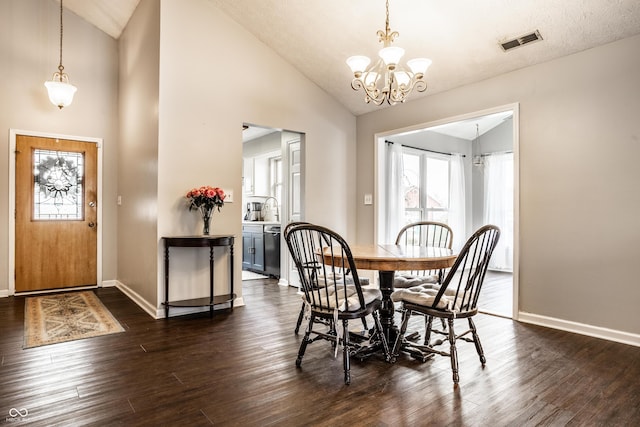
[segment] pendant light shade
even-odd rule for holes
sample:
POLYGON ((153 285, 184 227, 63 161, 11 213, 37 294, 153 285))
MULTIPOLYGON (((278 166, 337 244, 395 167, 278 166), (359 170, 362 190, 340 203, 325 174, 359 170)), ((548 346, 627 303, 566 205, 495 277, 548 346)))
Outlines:
POLYGON ((57 106, 61 109, 71 104, 73 100, 73 97, 78 88, 68 83, 61 80, 56 80, 55 74, 53 81, 46 81, 44 84, 47 89, 49 98, 52 104, 57 106))

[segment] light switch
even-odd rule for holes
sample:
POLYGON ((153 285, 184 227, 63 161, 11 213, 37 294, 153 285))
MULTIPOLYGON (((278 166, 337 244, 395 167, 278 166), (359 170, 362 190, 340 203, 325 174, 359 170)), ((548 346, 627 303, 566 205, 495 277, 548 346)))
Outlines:
POLYGON ((372 205, 372 194, 365 194, 364 197, 364 204, 367 205, 372 205))
POLYGON ((234 201, 233 198, 233 190, 222 189, 224 190, 225 196, 224 202, 227 203, 231 203, 234 201))

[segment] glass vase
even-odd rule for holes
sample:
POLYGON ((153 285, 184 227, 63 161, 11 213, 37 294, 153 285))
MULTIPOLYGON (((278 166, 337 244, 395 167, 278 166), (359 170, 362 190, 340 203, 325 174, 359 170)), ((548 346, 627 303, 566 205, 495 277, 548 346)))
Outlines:
POLYGON ((210 224, 212 212, 212 208, 210 208, 202 207, 201 210, 203 222, 203 235, 209 235, 210 231, 210 224))

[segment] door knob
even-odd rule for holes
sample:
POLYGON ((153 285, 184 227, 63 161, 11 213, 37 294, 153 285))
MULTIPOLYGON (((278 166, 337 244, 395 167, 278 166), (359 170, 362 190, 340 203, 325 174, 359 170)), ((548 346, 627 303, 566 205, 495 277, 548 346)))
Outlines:
POLYGON ((89 222, 88 225, 90 228, 94 228, 96 224, 92 221, 93 222, 89 222))
POLYGON ((89 201, 89 205, 90 207, 94 207, 96 206, 96 202, 92 201, 90 203, 89 201))

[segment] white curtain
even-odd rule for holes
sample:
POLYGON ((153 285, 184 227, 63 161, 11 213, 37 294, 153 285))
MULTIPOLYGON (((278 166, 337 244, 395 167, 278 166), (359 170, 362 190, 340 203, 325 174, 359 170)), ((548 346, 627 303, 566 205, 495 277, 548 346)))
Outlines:
POLYGON ((453 234, 453 247, 454 251, 459 251, 464 244, 467 238, 466 228, 465 179, 464 171, 463 156, 459 154, 452 154, 450 162, 449 208, 448 225, 452 228, 453 234))
POLYGON ((390 243, 394 243, 397 235, 404 223, 404 198, 403 179, 402 146, 399 144, 387 143, 386 158, 386 179, 385 188, 386 192, 385 213, 385 242, 390 243))
POLYGON ((512 271, 513 269, 513 153, 488 155, 484 160, 484 223, 493 224, 499 227, 501 231, 501 236, 490 261, 489 268, 512 271))

